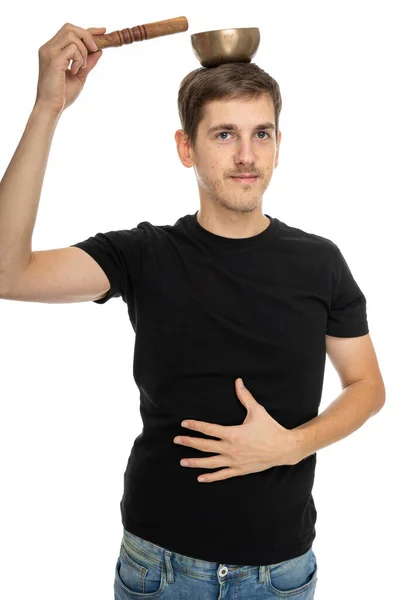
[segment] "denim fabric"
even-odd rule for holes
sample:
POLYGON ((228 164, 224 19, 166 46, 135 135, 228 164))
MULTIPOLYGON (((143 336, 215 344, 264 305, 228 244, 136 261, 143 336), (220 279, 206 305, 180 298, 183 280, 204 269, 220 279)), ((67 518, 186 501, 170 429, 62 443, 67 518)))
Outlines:
POLYGON ((302 555, 276 564, 254 566, 223 564, 201 560, 170 551, 124 530, 120 551, 115 570, 114 593, 114 600, 270 600, 278 598, 292 598, 296 600, 313 600, 317 581, 317 562, 312 548, 302 555))

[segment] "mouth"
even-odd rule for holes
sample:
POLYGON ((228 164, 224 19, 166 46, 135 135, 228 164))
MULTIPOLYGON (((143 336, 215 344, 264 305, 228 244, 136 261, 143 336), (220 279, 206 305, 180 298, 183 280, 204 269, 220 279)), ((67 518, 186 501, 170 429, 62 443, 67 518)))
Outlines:
POLYGON ((235 181, 241 183, 251 183, 255 182, 258 178, 258 176, 241 176, 243 177, 237 176, 232 176, 231 178, 235 181))

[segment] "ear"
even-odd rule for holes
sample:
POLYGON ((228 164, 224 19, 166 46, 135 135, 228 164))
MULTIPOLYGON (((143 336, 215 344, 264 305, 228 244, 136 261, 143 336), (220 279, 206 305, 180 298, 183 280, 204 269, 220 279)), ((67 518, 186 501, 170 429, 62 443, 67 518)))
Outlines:
POLYGON ((176 131, 175 136, 175 140, 177 147, 177 151, 182 164, 188 168, 191 168, 195 162, 193 154, 194 154, 190 144, 188 140, 188 137, 185 131, 181 129, 176 131))

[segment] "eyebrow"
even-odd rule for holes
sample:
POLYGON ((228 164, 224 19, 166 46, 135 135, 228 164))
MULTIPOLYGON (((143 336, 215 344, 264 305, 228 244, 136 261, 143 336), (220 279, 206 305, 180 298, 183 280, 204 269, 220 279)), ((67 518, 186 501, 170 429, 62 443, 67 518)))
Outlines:
MULTIPOLYGON (((221 123, 223 124, 218 124, 210 128, 209 128, 207 133, 210 134, 217 131, 222 129, 225 130, 235 131, 239 131, 239 129, 235 124, 231 123, 221 123)), ((254 128, 254 130, 263 129, 268 129, 275 130, 275 126, 273 123, 269 122, 265 122, 258 125, 254 128)))

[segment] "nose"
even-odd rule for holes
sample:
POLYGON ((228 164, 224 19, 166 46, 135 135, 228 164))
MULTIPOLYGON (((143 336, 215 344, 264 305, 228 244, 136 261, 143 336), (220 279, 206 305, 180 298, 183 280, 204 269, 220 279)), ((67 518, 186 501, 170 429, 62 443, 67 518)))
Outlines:
POLYGON ((237 162, 242 163, 246 165, 250 165, 254 163, 256 158, 252 145, 251 141, 249 142, 244 141, 240 141, 238 144, 235 158, 237 162))

